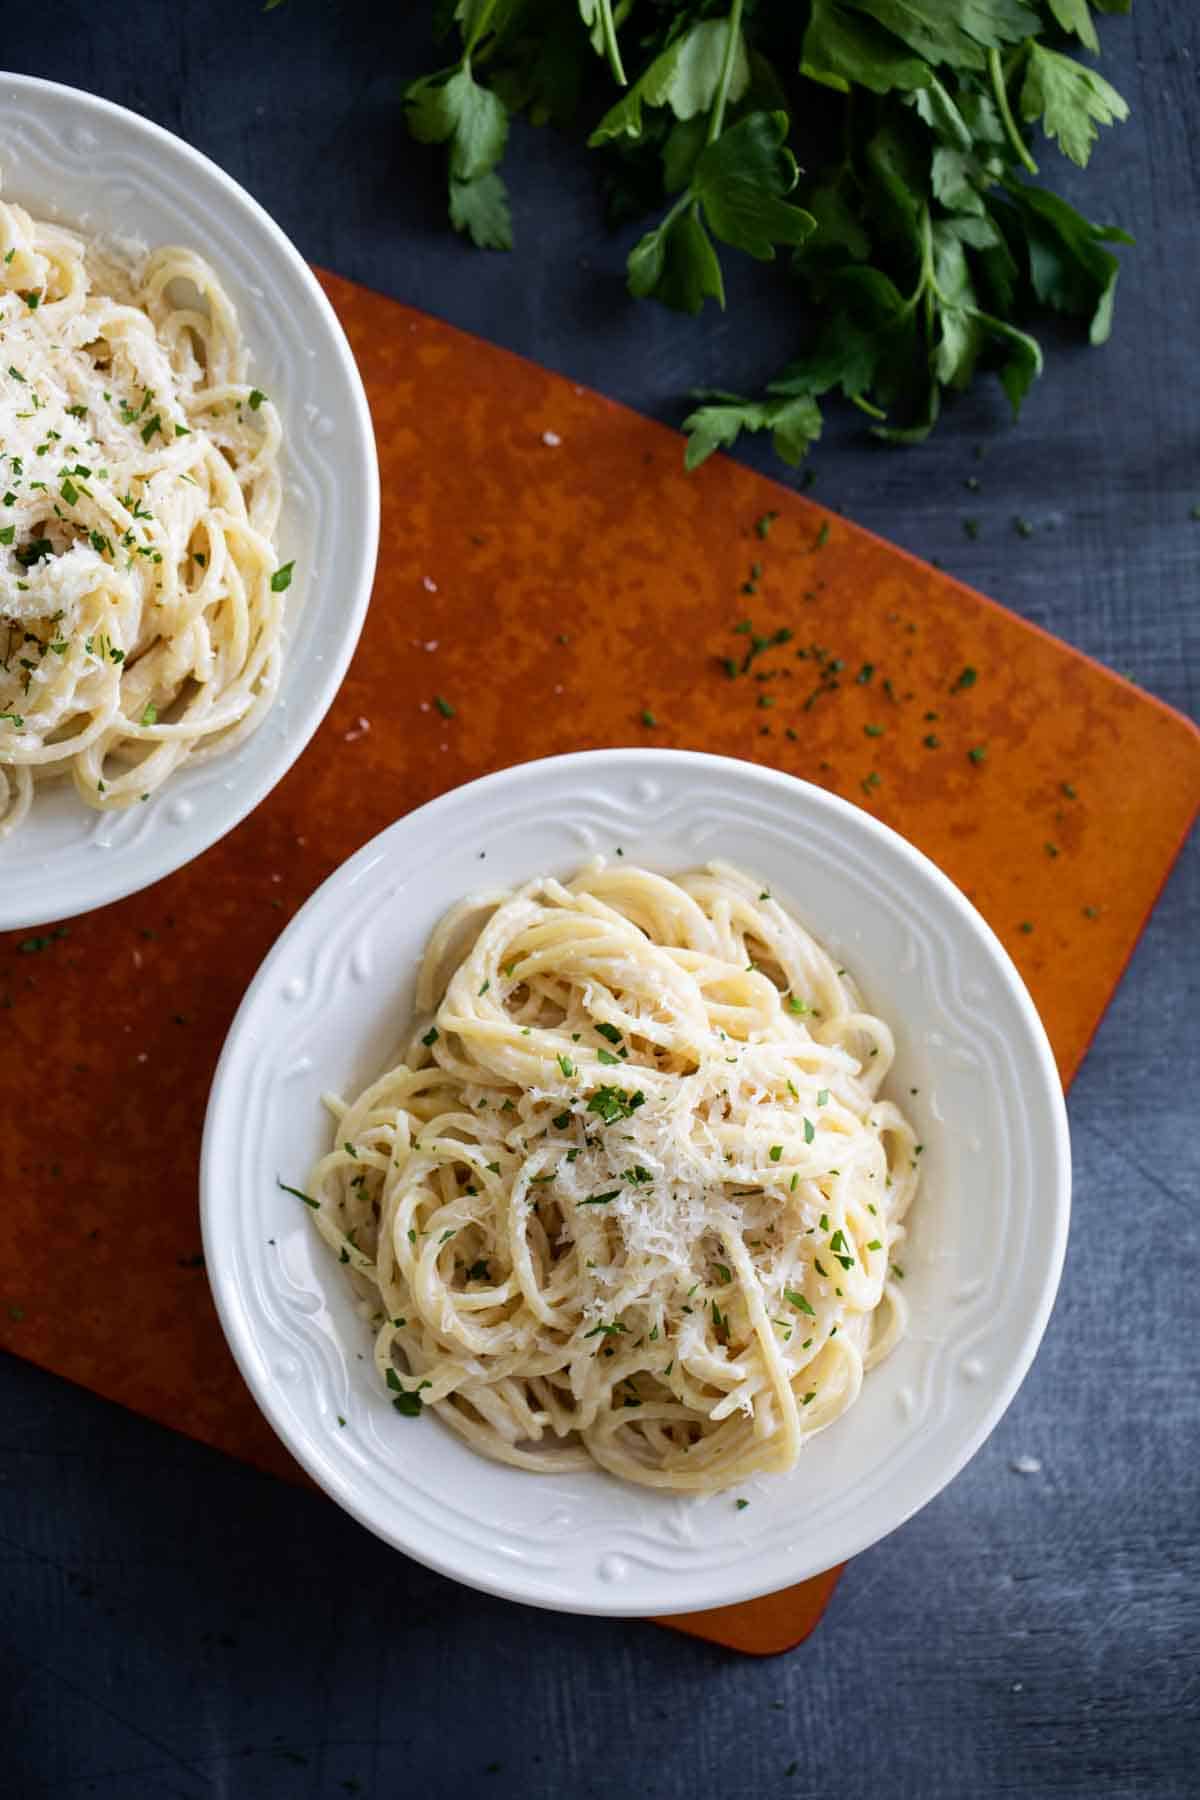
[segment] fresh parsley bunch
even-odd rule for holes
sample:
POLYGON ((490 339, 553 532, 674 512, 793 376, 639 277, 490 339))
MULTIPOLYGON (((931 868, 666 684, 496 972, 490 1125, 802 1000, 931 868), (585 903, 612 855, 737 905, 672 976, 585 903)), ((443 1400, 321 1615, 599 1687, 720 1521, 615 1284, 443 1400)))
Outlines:
POLYGON ((1034 179, 1039 172, 1029 144, 1037 127, 1073 162, 1085 166, 1100 127, 1127 117, 1125 100, 1072 49, 1099 50, 1093 14, 1129 11, 1127 0, 548 0, 434 0, 437 31, 457 38, 457 60, 408 86, 403 105, 414 137, 448 147, 450 220, 482 248, 512 248, 511 218, 500 167, 512 115, 571 129, 589 122, 613 218, 666 207, 628 256, 629 291, 695 314, 709 298, 725 306, 720 245, 768 262, 785 249, 805 303, 797 312, 806 330, 798 356, 755 398, 708 392, 687 419, 689 467, 746 431, 771 431, 777 453, 794 466, 820 434, 822 397, 838 391, 870 417, 875 434, 893 443, 920 441, 936 423, 944 391, 966 389, 981 366, 996 366, 1015 414, 1042 365, 1042 350, 1023 325, 1041 308, 1084 319, 1093 344, 1109 336, 1118 264, 1107 244, 1133 242, 1121 229, 1094 224, 1034 179))

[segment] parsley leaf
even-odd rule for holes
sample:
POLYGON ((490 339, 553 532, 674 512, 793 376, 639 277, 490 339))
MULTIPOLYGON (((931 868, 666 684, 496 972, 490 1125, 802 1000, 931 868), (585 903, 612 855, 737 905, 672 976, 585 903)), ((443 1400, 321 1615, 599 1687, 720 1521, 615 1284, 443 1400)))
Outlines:
POLYGON ((1072 58, 1033 42, 1029 46, 1025 78, 1021 93, 1021 114, 1027 121, 1040 119, 1046 135, 1057 141, 1064 154, 1081 167, 1087 163, 1098 134, 1097 124, 1107 125, 1127 119, 1130 108, 1119 93, 1096 72, 1072 58))
POLYGON ((705 225, 722 241, 761 260, 774 260, 776 245, 801 245, 816 226, 812 215, 783 199, 796 184, 798 172, 794 156, 783 146, 789 126, 786 112, 755 112, 727 130, 700 153, 688 187, 660 225, 644 236, 631 252, 628 265, 629 290, 637 297, 652 295, 681 310, 698 312, 706 296, 725 307, 723 275, 705 225))
POLYGON ((412 82, 403 97, 409 130, 419 142, 449 145, 449 198, 451 220, 457 230, 466 232, 479 248, 510 249, 513 243, 506 186, 495 170, 503 156, 508 132, 508 113, 497 93, 475 81, 468 53, 458 66, 412 82))
POLYGON ((467 234, 477 247, 498 250, 511 250, 513 241, 511 215, 506 186, 501 177, 492 170, 468 182, 451 177, 449 191, 449 216, 456 230, 467 234))
POLYGON ((958 0, 951 6, 944 0, 846 0, 853 10, 870 16, 932 64, 947 63, 962 68, 983 68, 984 49, 1019 42, 1042 29, 1038 15, 1018 0, 958 0))
MULTIPOLYGON (((694 23, 653 60, 623 98, 604 115, 587 141, 593 148, 618 138, 641 139, 647 127, 642 108, 667 107, 677 119, 686 121, 709 110, 716 99, 729 43, 730 20, 713 19, 694 23)), ((727 91, 728 100, 737 102, 750 84, 750 71, 744 39, 737 31, 727 91)))

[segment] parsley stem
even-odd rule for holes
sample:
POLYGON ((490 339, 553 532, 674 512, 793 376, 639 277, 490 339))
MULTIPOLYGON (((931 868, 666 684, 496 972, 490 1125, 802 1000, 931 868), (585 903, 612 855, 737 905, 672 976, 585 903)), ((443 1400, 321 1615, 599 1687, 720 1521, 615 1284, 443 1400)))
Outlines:
POLYGON ((923 204, 919 217, 920 270, 917 285, 904 304, 904 314, 911 314, 922 300, 928 305, 928 299, 934 286, 933 248, 932 227, 928 207, 923 204))
POLYGON ((1021 135, 1010 107, 1004 73, 998 49, 992 48, 987 51, 987 64, 994 94, 1007 137, 1023 166, 1030 175, 1037 177, 1039 170, 1021 135))
POLYGON ((599 0, 599 25, 604 52, 614 79, 622 86, 628 86, 628 80, 623 66, 616 34, 616 27, 611 0, 599 0))
POLYGON ((718 85, 706 135, 706 145, 712 145, 721 134, 737 48, 741 37, 741 17, 743 9, 743 0, 732 0, 728 22, 728 32, 718 85))
POLYGON ((464 47, 463 64, 469 66, 470 59, 477 45, 486 34, 490 25, 492 16, 496 9, 499 0, 483 0, 464 47))

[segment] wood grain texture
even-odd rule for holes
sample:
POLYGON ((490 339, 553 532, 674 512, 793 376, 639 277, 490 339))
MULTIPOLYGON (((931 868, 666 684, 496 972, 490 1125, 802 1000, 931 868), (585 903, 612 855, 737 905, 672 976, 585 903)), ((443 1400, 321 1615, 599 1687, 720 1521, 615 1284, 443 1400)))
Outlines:
MULTIPOLYGON (((322 1498, 265 1476, 13 1357, 0 1357, 0 1723, 6 1787, 29 1800, 185 1796, 187 1800, 313 1800, 420 1790, 435 1800, 476 1792, 528 1800, 635 1793, 684 1800, 702 1783, 728 1800, 824 1793, 834 1768, 845 1793, 909 1800, 1182 1800, 1193 1793, 1200 1726, 1200 1340, 1184 1329, 1199 1284, 1196 996, 1200 966, 1200 856, 1193 841, 1157 908, 1070 1094, 1076 1211, 1061 1297, 1033 1372, 987 1447, 935 1503, 847 1569, 821 1628, 796 1656, 751 1662, 671 1632, 531 1612, 471 1594, 377 1545, 322 1498)), ((586 157, 544 133, 518 129, 509 148, 519 254, 481 258, 447 231, 437 154, 413 149, 396 123, 400 78, 437 65, 423 8, 296 0, 266 16, 249 0, 213 0, 201 10, 130 0, 112 31, 80 0, 60 0, 53 12, 11 8, 4 22, 7 66, 87 88, 148 114, 216 158, 276 216, 308 257, 675 423, 693 386, 756 384, 794 351, 799 327, 786 273, 729 258, 730 310, 691 321, 626 300, 620 271, 634 229, 605 232, 586 157)), ((1102 352, 1057 340, 1017 428, 988 382, 953 407, 921 450, 880 453, 850 411, 833 417, 811 462, 816 494, 841 512, 944 567, 1192 716, 1200 696, 1200 539, 1194 355, 1200 319, 1200 13, 1167 0, 1137 0, 1131 17, 1102 19, 1105 71, 1132 102, 1132 123, 1103 139, 1085 176, 1046 153, 1046 174, 1082 207, 1139 235, 1122 274, 1113 340, 1102 352)), ((265 876, 240 888, 248 962, 266 949, 276 925, 265 876)), ((36 1229, 68 1241, 90 1199, 86 1180, 67 1194, 47 1183, 36 1229)), ((182 1068, 186 1049, 165 1005, 148 1049, 182 1068)), ((181 1269, 174 1302, 187 1310, 203 1277, 181 1269)), ((70 1305, 95 1305, 94 1280, 82 1280, 70 1305)), ((4 1114, 42 1102, 22 1084, 4 1114)), ((39 974, 25 959, 4 965, 5 980, 39 974)), ((29 1300, 0 1281, 0 1312, 29 1300)), ((738 453, 744 467, 770 466, 755 444, 738 453)), ((168 893, 146 924, 167 934, 168 893)))

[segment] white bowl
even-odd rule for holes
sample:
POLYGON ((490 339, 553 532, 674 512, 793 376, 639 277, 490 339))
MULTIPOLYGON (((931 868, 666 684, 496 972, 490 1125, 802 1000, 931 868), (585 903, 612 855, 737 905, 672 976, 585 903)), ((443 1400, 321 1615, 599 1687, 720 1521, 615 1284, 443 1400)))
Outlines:
POLYGON ((1046 1035, 1015 968, 981 916, 926 858, 864 812, 795 778, 736 761, 682 751, 592 751, 520 766, 457 789, 388 828, 329 878, 283 933, 252 983, 229 1034, 211 1094, 202 1151, 202 1207, 207 1270, 228 1342, 259 1405, 292 1453, 335 1500, 380 1537, 441 1572, 490 1592, 550 1608, 617 1615, 681 1612, 735 1602, 798 1582, 866 1548, 930 1500, 977 1450, 1010 1402, 1034 1355, 1056 1293, 1069 1225, 1070 1154, 1064 1099, 1046 1035), (858 1404, 807 1446, 790 1475, 759 1477, 730 1494, 696 1499, 635 1488, 599 1472, 544 1477, 486 1461, 434 1418, 401 1419, 378 1382, 347 1282, 301 1204, 276 1184, 300 1186, 332 1131, 321 1093, 355 1091, 382 1068, 408 1021, 418 960, 429 932, 449 905, 476 888, 571 871, 589 856, 623 854, 669 874, 720 856, 755 872, 860 979, 868 1003, 894 1026, 899 1054, 887 1089, 901 1098, 927 1147, 904 1260, 912 1329, 891 1357, 868 1375, 858 1404))
POLYGON ((63 86, 20 75, 0 77, 0 166, 4 198, 85 233, 152 247, 170 242, 193 248, 211 263, 234 301, 251 352, 251 378, 277 402, 283 421, 284 504, 277 537, 282 561, 295 559, 296 573, 289 593, 281 692, 259 729, 228 757, 177 771, 143 807, 99 814, 82 805, 69 782, 38 791, 28 819, 0 848, 0 930, 72 916, 146 887, 205 851, 265 798, 304 750, 331 704, 358 641, 373 581, 379 529, 379 478, 371 420, 360 377, 341 327, 310 270, 279 228, 247 193, 205 157, 165 131, 120 107, 63 86))

